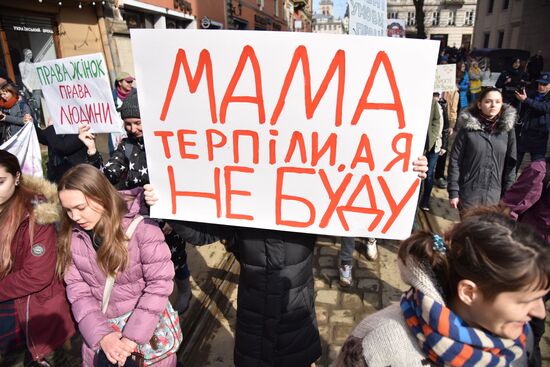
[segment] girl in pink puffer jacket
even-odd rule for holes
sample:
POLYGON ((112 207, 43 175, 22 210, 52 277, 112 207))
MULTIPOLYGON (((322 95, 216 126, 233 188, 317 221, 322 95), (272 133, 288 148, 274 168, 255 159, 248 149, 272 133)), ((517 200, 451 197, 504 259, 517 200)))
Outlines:
MULTIPOLYGON (((67 295, 72 307, 72 312, 85 342, 82 348, 83 366, 92 367, 95 355, 100 348, 110 362, 122 365, 139 344, 146 344, 151 339, 161 313, 165 308, 173 288, 174 269, 169 248, 164 241, 164 236, 155 221, 145 219, 138 224, 134 233, 126 245, 125 232, 133 218, 139 215, 142 199, 142 188, 118 193, 101 172, 91 165, 83 164, 72 168, 62 177, 58 185, 60 201, 65 211, 62 216, 59 240, 58 273, 63 275, 67 286, 67 295), (117 274, 106 313, 101 311, 106 274, 117 274), (121 333, 113 331, 107 320, 132 311, 131 315, 121 333)), ((172 367, 176 365, 176 354, 157 362, 154 367, 172 367)))

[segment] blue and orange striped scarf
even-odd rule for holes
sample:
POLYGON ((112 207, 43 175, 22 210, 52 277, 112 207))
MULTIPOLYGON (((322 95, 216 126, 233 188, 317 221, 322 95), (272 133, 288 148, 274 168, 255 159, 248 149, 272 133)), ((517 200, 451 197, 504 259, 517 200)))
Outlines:
POLYGON ((527 325, 519 338, 515 340, 500 338, 482 330, 468 326, 462 319, 447 307, 414 288, 410 288, 402 297, 400 306, 408 327, 416 338, 423 352, 429 360, 439 365, 457 366, 507 366, 525 353, 527 325))

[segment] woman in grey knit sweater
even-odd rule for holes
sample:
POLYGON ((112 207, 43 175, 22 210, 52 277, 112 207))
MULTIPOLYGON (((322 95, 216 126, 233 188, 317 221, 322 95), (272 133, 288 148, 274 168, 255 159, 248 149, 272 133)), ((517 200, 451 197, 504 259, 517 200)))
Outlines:
POLYGON ((550 275, 550 250, 542 238, 529 227, 509 220, 505 214, 494 208, 482 208, 470 212, 443 237, 425 232, 416 233, 402 243, 398 255, 401 278, 412 287, 403 296, 401 301, 365 318, 355 329, 344 345, 333 367, 436 366, 526 366, 532 346, 531 331, 527 323, 533 318, 544 318, 546 313, 542 298, 548 291, 550 275))

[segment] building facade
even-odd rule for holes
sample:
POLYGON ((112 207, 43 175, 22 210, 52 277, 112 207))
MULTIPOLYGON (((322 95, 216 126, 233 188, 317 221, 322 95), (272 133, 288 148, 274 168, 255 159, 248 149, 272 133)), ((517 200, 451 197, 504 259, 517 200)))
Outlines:
POLYGON ((313 25, 312 22, 312 5, 311 0, 285 0, 285 19, 287 22, 287 26, 289 31, 300 32, 312 32, 313 25))
POLYGON ((504 48, 523 49, 529 51, 532 55, 540 49, 545 60, 550 60, 550 33, 547 28, 550 17, 550 0, 478 0, 476 23, 473 44, 475 48, 504 48))
POLYGON ((197 20, 199 29, 223 29, 284 31, 288 30, 288 25, 285 19, 285 0, 190 0, 193 10, 193 14, 197 20))
MULTIPOLYGON (((84 4, 77 2, 66 4, 60 1, 46 1, 20 0, 16 1, 0 0, 0 46, 2 53, 0 57, 0 68, 4 69, 13 81, 21 86, 21 73, 18 67, 24 59, 23 50, 28 49, 32 51, 34 62, 50 60, 57 58, 100 52, 110 56, 110 52, 106 40, 105 24, 102 12, 103 5, 100 0, 92 7, 90 2, 84 4)), ((106 59, 109 68, 114 69, 110 57, 106 59)))
POLYGON ((0 67, 5 70, 13 81, 21 86, 21 73, 18 66, 24 59, 23 50, 30 49, 33 55, 32 61, 37 62, 72 56, 76 56, 99 52, 104 55, 107 67, 112 81, 118 71, 134 72, 130 38, 130 28, 155 28, 159 29, 174 28, 193 28, 196 24, 191 13, 191 3, 184 0, 148 0, 144 1, 130 0, 119 1, 111 0, 20 0, 16 1, 0 0, 0 46, 2 53, 0 57, 0 67))
POLYGON ((313 13, 313 32, 315 33, 344 34, 344 26, 343 21, 339 16, 338 18, 334 17, 333 8, 333 4, 332 0, 320 0, 319 5, 319 11, 313 13))
MULTIPOLYGON (((425 17, 424 21, 426 33, 429 39, 439 40, 443 47, 448 46, 457 48, 462 47, 471 48, 474 28, 477 0, 426 0, 424 6, 425 17)), ((416 11, 412 0, 387 0, 388 19, 401 19, 405 21, 407 37, 415 37, 417 32, 416 25, 416 11)))

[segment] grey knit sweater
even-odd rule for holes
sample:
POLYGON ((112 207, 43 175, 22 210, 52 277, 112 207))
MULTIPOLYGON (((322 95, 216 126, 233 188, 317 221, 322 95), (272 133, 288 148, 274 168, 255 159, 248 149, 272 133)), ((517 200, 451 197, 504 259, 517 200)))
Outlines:
MULTIPOLYGON (((332 366, 337 367, 356 367, 363 366, 374 367, 415 367, 436 366, 429 361, 421 350, 417 339, 410 331, 403 316, 399 303, 395 303, 367 317, 358 324, 342 348, 339 356, 332 366), (359 342, 363 348, 360 355, 359 342)), ((397 259, 402 278, 404 282, 419 290, 436 301, 445 304, 442 294, 431 269, 411 259, 405 265, 397 259)), ((511 366, 516 367, 527 366, 527 357, 523 358, 514 362, 511 366)), ((528 349, 532 351, 533 336, 528 334, 528 349)))

